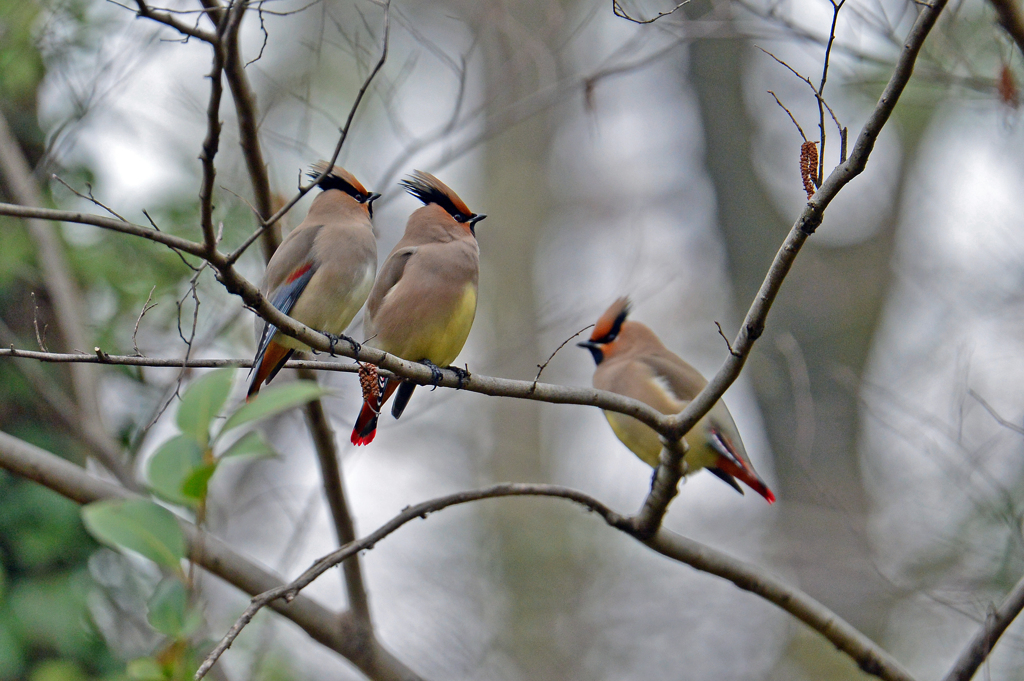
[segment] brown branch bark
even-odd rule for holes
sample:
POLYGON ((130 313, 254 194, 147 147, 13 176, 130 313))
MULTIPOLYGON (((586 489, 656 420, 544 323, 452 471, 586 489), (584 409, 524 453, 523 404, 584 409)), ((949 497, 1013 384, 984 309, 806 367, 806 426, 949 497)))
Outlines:
MULTIPOLYGON (((420 677, 396 658, 372 636, 359 645, 360 637, 355 636, 354 625, 338 627, 339 615, 302 595, 289 602, 274 603, 274 609, 298 625, 315 640, 349 660, 369 678, 378 681, 419 681, 420 677)), ((109 498, 130 498, 135 495, 117 485, 97 479, 79 467, 37 447, 0 431, 0 467, 41 484, 81 504, 109 498)), ((281 580, 263 567, 242 556, 218 539, 179 518, 192 558, 206 570, 251 595, 282 587, 281 580)))

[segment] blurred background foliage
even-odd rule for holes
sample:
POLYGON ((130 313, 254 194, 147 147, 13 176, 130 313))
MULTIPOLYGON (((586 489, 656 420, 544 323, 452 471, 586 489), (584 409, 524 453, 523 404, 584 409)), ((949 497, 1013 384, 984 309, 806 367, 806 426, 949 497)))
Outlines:
MULTIPOLYGON (((1024 152, 1017 102, 996 89, 1004 69, 1019 83, 1022 62, 982 0, 963 0, 948 9, 864 175, 840 195, 791 273, 741 381, 726 396, 753 457, 781 499, 771 510, 700 475, 685 484, 668 526, 779 572, 880 642, 923 679, 937 676, 998 598, 1024 573, 1022 438, 997 424, 971 390, 1018 423, 1022 315, 1024 152)), ((553 350, 624 292, 672 349, 710 375, 725 357, 715 320, 731 335, 801 204, 797 130, 764 89, 775 91, 811 137, 817 136, 817 108, 806 86, 754 46, 765 48, 817 82, 833 6, 821 0, 764 3, 693 1, 680 13, 643 28, 616 18, 603 1, 449 2, 423 6, 395 3, 391 57, 340 160, 382 198, 375 213, 382 256, 395 244, 412 203, 393 184, 414 166, 438 173, 481 213, 481 307, 463 360, 480 373, 530 379, 553 350)), ((746 593, 662 560, 573 509, 543 501, 509 499, 446 512, 389 539, 364 558, 380 638, 427 678, 567 679, 690 678, 756 679, 860 679, 865 675, 822 639, 746 593)), ((194 238, 209 50, 99 0, 0 1, 0 107, 50 206, 103 212, 51 178, 53 174, 133 221, 194 238)), ((168 640, 146 622, 146 605, 162 578, 154 566, 97 545, 84 531, 75 505, 33 484, 0 473, 0 678, 51 681, 144 677, 153 671, 127 661, 168 653, 168 640)), ((438 494, 501 480, 551 481, 583 489, 628 512, 638 506, 649 479, 593 411, 437 391, 421 398, 399 424, 387 419, 372 449, 343 453, 357 526, 367 532, 403 506, 438 494)), ((206 272, 197 277, 198 314, 189 288, 196 263, 147 242, 81 226, 57 229, 86 315, 88 347, 69 347, 53 311, 30 232, 17 220, 0 216, 0 343, 49 350, 181 356, 196 312, 195 356, 244 356, 252 352, 250 317, 206 272)), ((276 190, 287 195, 301 169, 326 154, 380 43, 380 10, 371 3, 267 2, 276 12, 246 17, 245 52, 261 109, 261 134, 276 190)), ((209 529, 286 576, 333 547, 306 433, 300 419, 284 416, 262 429, 284 458, 247 463, 213 481, 209 529)), ((906 0, 846 0, 825 94, 853 139, 880 91, 916 8, 906 0)), ((75 428, 68 366, 0 361, 0 429, 84 465, 95 444, 75 428)), ((178 371, 106 367, 96 373, 102 425, 141 472, 149 455, 171 436, 178 371)), ((243 636, 216 672, 229 679, 358 678, 357 673, 269 614, 243 636)), ((228 245, 238 244, 253 226, 232 112, 225 96, 215 218, 228 245)), ((217 581, 200 578, 195 589, 208 622, 194 642, 219 636, 247 599, 217 581)), ((338 434, 350 427, 359 396, 345 376, 331 375, 326 405, 338 434)), ((985 670, 993 678, 1019 678, 1024 642, 1015 624, 985 670)), ((592 366, 569 347, 544 372, 545 381, 586 385, 592 366)), ((345 603, 340 585, 326 575, 310 592, 325 603, 345 603)), ((646 18, 675 4, 630 2, 625 11, 646 18)), ((263 264, 253 248, 239 266, 257 280, 263 264)), ((838 161, 838 136, 830 131, 825 172, 838 161)), ((297 224, 307 203, 286 218, 297 224)))

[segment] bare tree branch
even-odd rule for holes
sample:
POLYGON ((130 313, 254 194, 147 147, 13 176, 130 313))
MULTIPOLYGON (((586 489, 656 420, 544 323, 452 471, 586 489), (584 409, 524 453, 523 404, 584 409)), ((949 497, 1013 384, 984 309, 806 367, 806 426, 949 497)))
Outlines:
MULTIPOLYGON (((362 639, 356 636, 353 625, 338 627, 339 616, 308 598, 300 596, 288 603, 278 602, 272 607, 308 633, 310 637, 349 660, 369 678, 378 681, 419 681, 420 677, 396 658, 374 638, 362 639)), ((133 494, 117 485, 97 479, 79 467, 54 455, 0 431, 0 467, 20 476, 37 482, 81 504, 112 498, 136 498, 133 494)), ((189 549, 189 555, 205 569, 247 593, 258 594, 281 586, 281 580, 261 566, 242 556, 214 536, 200 530, 190 523, 179 518, 189 549)))
POLYGON ((87 213, 40 208, 16 204, 0 203, 0 215, 5 215, 30 219, 39 219, 90 225, 134 236, 142 237, 188 254, 203 257, 206 250, 202 244, 171 235, 155 229, 120 220, 87 213))
POLYGON ((944 681, 970 681, 980 666, 987 658, 1003 633, 1024 608, 1024 577, 1014 587, 997 609, 989 615, 983 625, 962 652, 948 674, 944 677, 944 681))
POLYGON ((138 16, 158 22, 173 28, 184 35, 194 37, 208 43, 215 45, 218 41, 217 36, 196 26, 192 26, 183 22, 167 13, 152 10, 143 0, 136 0, 138 16))

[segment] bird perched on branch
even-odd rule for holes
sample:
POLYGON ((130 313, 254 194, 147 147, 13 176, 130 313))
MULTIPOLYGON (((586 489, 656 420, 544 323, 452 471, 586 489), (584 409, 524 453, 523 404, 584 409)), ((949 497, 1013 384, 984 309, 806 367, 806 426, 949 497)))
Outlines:
MULTIPOLYGON (((624 297, 615 301, 598 320, 589 340, 578 344, 590 351, 597 366, 593 378, 593 387, 634 398, 665 414, 678 414, 707 385, 707 381, 697 370, 666 348, 652 330, 640 323, 627 320, 630 310, 630 301, 624 297)), ((705 468, 743 494, 737 478, 765 498, 770 505, 776 498, 753 468, 731 415, 723 402, 719 401, 685 436, 689 449, 684 459, 686 475, 705 468)), ((617 437, 644 462, 657 468, 662 447, 658 433, 634 417, 605 410, 605 415, 617 437)))
MULTIPOLYGON (((454 191, 431 174, 415 170, 411 177, 400 182, 408 192, 425 204, 410 215, 404 235, 386 259, 369 296, 364 324, 369 345, 407 360, 424 363, 431 367, 436 381, 440 379, 439 367, 450 365, 456 358, 466 342, 476 312, 479 266, 479 250, 475 235, 475 224, 487 216, 473 213, 454 191)), ((417 385, 398 378, 381 379, 379 397, 366 397, 350 439, 356 445, 367 444, 373 440, 381 407, 397 391, 391 413, 399 419, 417 385)), ((462 376, 466 373, 450 366, 462 376)))
MULTIPOLYGON (((371 226, 372 202, 381 195, 367 191, 353 175, 339 166, 329 168, 327 162, 319 161, 312 166, 309 175, 313 180, 326 174, 320 185, 322 191, 313 201, 305 220, 286 237, 268 263, 261 291, 277 309, 309 327, 321 331, 335 339, 343 338, 356 346, 355 342, 341 335, 365 302, 373 284, 377 262, 376 241, 371 226)), ((297 350, 307 350, 308 346, 279 332, 277 328, 257 317, 256 328, 258 343, 247 400, 256 395, 264 382, 270 382, 291 355, 297 350)))

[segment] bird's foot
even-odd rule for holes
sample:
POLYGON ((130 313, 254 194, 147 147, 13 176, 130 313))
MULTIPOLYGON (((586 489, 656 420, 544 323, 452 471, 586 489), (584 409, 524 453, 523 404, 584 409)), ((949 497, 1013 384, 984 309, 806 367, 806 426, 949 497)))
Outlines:
POLYGON ((452 371, 457 376, 457 389, 462 390, 464 387, 466 382, 471 377, 471 373, 468 369, 468 364, 464 369, 453 365, 448 365, 447 369, 452 371))
POLYGON ((420 363, 428 367, 431 371, 431 379, 432 391, 436 389, 443 378, 442 370, 430 360, 424 359, 420 363))
POLYGON ((352 349, 357 359, 361 349, 361 344, 352 338, 343 334, 339 335, 323 332, 330 339, 329 352, 332 357, 336 356, 335 347, 337 343, 343 341, 348 343, 352 349))

